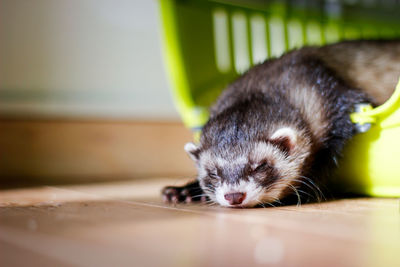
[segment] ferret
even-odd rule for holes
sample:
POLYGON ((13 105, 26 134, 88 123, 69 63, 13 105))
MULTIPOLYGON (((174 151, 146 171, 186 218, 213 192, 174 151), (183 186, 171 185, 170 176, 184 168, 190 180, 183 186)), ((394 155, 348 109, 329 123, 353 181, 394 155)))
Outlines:
POLYGON ((390 97, 400 76, 400 40, 361 40, 359 41, 346 41, 320 47, 304 47, 287 53, 278 58, 268 60, 250 69, 225 89, 210 110, 210 117, 202 130, 199 144, 187 143, 184 148, 195 163, 198 170, 198 175, 196 180, 182 187, 165 187, 162 192, 165 202, 189 202, 199 200, 206 200, 227 207, 248 207, 273 205, 294 197, 298 199, 323 198, 323 187, 336 165, 344 145, 358 132, 349 115, 359 103, 369 103, 375 106, 381 104, 390 97))

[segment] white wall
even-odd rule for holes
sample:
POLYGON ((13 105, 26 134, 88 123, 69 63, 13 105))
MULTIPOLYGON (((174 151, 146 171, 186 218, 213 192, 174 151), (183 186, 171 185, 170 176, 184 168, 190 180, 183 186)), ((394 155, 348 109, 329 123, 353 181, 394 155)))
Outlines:
POLYGON ((157 0, 0 0, 0 115, 38 116, 53 117, 95 117, 154 119, 179 119, 172 102, 172 98, 164 69, 161 46, 160 24, 157 0))

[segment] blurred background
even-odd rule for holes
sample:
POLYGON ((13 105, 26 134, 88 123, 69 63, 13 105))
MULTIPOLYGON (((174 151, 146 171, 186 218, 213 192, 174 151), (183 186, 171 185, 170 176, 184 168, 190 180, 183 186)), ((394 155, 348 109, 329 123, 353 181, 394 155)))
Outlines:
POLYGON ((0 76, 0 111, 2 115, 30 117, 56 117, 125 118, 178 120, 178 115, 173 106, 167 82, 162 58, 160 28, 160 21, 158 13, 158 2, 139 0, 72 0, 68 1, 58 0, 1 0, 0 13, 0 76))
POLYGON ((14 183, 87 181, 137 178, 155 175, 192 174, 193 167, 182 150, 183 144, 191 139, 191 133, 181 125, 179 116, 173 104, 162 57, 159 8, 157 1, 135 0, 32 0, 0 0, 0 181, 4 184, 14 183))

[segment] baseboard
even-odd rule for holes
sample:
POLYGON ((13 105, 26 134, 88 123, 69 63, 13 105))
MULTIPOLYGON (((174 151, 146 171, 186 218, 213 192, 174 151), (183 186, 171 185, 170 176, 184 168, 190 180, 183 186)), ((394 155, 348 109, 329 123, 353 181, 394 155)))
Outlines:
POLYGON ((0 121, 0 179, 1 183, 10 182, 41 181, 46 182, 67 182, 127 179, 154 176, 175 176, 179 177, 192 176, 196 173, 194 166, 183 150, 185 142, 192 140, 192 134, 180 122, 151 122, 129 121, 75 121, 61 120, 57 121, 29 120, 4 120, 0 121))

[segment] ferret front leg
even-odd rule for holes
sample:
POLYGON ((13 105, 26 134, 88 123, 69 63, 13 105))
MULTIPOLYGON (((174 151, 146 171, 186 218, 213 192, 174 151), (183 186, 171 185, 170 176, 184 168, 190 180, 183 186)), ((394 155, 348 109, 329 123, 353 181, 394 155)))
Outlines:
POLYGON ((188 203, 196 201, 200 201, 204 202, 208 200, 204 192, 201 188, 197 179, 196 181, 192 181, 187 184, 183 186, 178 187, 172 186, 163 187, 162 194, 164 202, 169 203, 179 203, 181 202, 188 203))

